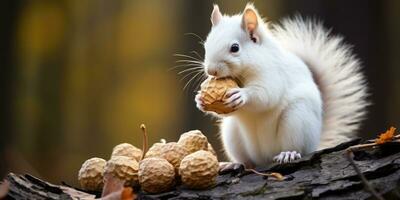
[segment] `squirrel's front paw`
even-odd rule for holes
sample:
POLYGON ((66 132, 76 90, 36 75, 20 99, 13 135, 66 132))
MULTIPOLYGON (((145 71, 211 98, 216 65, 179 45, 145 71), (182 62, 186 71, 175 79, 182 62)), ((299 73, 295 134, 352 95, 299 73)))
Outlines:
POLYGON ((301 158, 301 154, 296 152, 297 151, 285 151, 287 152, 282 152, 278 155, 273 158, 274 162, 282 164, 283 163, 289 163, 301 158))
POLYGON ((245 105, 248 99, 247 94, 243 88, 233 88, 235 89, 230 89, 226 94, 226 98, 227 98, 224 103, 227 107, 230 107, 236 110, 245 105))
POLYGON ((202 100, 201 99, 201 95, 199 92, 195 97, 196 106, 200 111, 205 112, 206 112, 204 108, 205 105, 204 104, 202 100))

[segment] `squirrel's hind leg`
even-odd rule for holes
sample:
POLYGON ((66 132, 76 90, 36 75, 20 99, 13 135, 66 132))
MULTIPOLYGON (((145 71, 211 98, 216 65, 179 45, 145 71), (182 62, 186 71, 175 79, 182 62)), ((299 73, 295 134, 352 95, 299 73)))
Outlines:
POLYGON ((278 139, 281 144, 281 153, 274 157, 273 161, 280 163, 287 163, 301 158, 301 155, 308 154, 316 150, 317 150, 318 145, 320 138, 322 119, 320 110, 317 106, 319 105, 314 105, 309 101, 302 100, 300 101, 296 101, 288 106, 283 112, 281 118, 278 131, 278 139))
MULTIPOLYGON (((220 124, 221 138, 225 153, 231 163, 239 163, 245 165, 247 166, 245 167, 253 166, 253 164, 250 159, 249 155, 247 155, 247 151, 245 146, 243 143, 244 138, 242 136, 240 132, 239 122, 233 117, 226 117, 222 119, 222 123, 220 124)), ((231 167, 236 167, 232 165, 231 167)))

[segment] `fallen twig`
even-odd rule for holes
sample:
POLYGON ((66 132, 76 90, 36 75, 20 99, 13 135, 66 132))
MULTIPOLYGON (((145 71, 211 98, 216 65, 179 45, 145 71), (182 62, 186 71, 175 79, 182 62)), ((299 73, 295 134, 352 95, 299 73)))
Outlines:
POLYGON ((263 173, 258 171, 254 169, 245 169, 245 171, 251 172, 258 175, 269 177, 273 177, 280 181, 284 180, 284 176, 281 174, 276 172, 268 173, 263 173))
POLYGON ((355 163, 353 159, 354 155, 352 150, 350 147, 346 152, 346 156, 348 160, 356 172, 357 174, 360 178, 362 182, 366 188, 376 199, 380 200, 384 200, 384 199, 372 186, 368 181, 364 175, 362 174, 360 170, 355 163))

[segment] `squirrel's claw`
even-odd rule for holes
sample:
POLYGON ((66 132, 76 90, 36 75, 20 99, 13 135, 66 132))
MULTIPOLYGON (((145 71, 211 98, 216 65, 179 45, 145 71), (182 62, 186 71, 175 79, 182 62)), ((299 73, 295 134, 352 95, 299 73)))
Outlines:
POLYGON ((228 107, 230 107, 235 109, 235 110, 241 107, 246 103, 247 99, 247 97, 243 89, 241 88, 234 88, 236 89, 232 89, 227 92, 226 97, 228 97, 228 99, 223 103, 228 107))
POLYGON ((283 163, 289 163, 296 160, 301 158, 301 154, 296 152, 297 151, 285 151, 287 152, 282 152, 278 155, 273 158, 273 160, 274 162, 282 164, 283 163))
POLYGON ((201 95, 199 92, 195 97, 196 106, 200 111, 205 112, 206 112, 204 108, 204 104, 202 100, 201 99, 201 95))

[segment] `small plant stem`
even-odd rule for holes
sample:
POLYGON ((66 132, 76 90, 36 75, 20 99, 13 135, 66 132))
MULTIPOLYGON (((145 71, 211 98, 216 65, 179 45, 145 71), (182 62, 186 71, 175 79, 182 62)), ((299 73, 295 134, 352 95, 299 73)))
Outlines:
POLYGON ((142 151, 142 156, 140 160, 143 160, 146 153, 147 153, 148 147, 148 143, 147 130, 145 125, 143 124, 141 124, 140 127, 141 131, 142 129, 143 136, 142 151))

